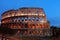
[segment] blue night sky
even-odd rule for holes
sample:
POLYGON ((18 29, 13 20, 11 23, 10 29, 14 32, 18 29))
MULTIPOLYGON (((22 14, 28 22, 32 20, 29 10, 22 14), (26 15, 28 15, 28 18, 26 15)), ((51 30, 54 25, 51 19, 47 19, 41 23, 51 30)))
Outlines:
POLYGON ((50 25, 59 26, 60 26, 60 0, 0 0, 0 21, 1 19, 1 14, 6 11, 12 9, 17 9, 23 7, 36 7, 43 8, 46 14, 47 18, 50 22, 50 25))

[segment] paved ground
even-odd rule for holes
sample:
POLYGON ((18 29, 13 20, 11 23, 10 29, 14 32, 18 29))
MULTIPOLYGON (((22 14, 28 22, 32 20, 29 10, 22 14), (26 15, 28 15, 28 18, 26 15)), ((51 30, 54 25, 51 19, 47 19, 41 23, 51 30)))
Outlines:
MULTIPOLYGON (((5 35, 4 37, 8 39, 9 40, 60 40, 60 37, 19 37, 9 36, 5 35)), ((1 39, 1 35, 0 37, 1 39)))
POLYGON ((43 37, 45 38, 39 37, 20 37, 17 39, 22 40, 60 40, 60 37, 43 37))

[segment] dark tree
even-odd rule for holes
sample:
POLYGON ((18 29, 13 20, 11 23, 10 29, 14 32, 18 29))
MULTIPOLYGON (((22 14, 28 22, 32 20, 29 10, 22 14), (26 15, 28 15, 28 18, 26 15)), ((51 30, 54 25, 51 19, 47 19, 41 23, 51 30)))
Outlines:
POLYGON ((54 37, 59 37, 60 33, 59 34, 60 31, 58 27, 56 26, 51 26, 52 32, 54 37))

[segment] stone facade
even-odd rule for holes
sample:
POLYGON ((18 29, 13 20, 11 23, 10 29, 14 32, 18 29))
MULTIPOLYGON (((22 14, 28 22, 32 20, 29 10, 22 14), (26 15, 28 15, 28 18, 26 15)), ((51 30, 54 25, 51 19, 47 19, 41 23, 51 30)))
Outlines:
POLYGON ((19 31, 16 33, 27 34, 41 34, 43 32, 40 30, 45 29, 49 29, 50 28, 50 24, 48 20, 47 21, 45 13, 43 9, 44 8, 22 8, 15 10, 11 10, 7 11, 2 14, 2 18, 1 22, 3 26, 3 27, 7 27, 12 29, 16 29, 19 31), (20 30, 18 30, 18 29, 19 29, 20 30))

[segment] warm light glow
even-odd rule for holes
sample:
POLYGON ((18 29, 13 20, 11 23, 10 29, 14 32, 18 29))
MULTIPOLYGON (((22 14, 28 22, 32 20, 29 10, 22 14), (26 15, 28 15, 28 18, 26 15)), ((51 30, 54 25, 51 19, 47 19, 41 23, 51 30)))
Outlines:
POLYGON ((45 16, 45 14, 42 15, 45 16))
POLYGON ((44 23, 44 20, 39 21, 42 23, 44 23))
POLYGON ((15 14, 18 16, 20 16, 20 13, 15 14))
POLYGON ((26 14, 29 15, 33 15, 31 14, 26 14))
POLYGON ((42 23, 46 23, 46 20, 41 20, 40 22, 42 23))
POLYGON ((28 14, 23 14, 26 15, 28 14))
POLYGON ((14 16, 14 13, 12 13, 12 16, 14 16))
MULTIPOLYGON (((46 16, 43 14, 32 14, 34 13, 30 14, 22 14, 18 13, 14 15, 13 13, 12 16, 25 16, 26 15, 31 16, 35 15, 33 16, 39 16, 37 15, 42 16, 46 16)), ((3 16, 2 19, 9 17, 11 17, 11 15, 6 15, 8 16, 3 16)))
POLYGON ((42 14, 42 13, 38 15, 40 16, 44 15, 42 14))
POLYGON ((10 17, 10 15, 7 15, 7 17, 10 17))

